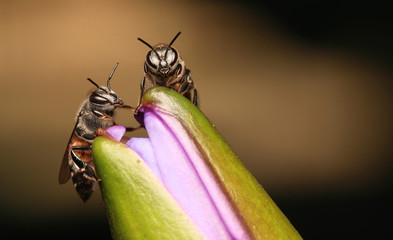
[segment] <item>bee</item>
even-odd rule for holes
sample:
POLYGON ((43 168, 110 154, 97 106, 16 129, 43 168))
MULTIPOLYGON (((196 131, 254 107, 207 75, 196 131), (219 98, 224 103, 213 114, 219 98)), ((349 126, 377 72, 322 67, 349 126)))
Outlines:
POLYGON ((91 148, 93 141, 96 137, 96 133, 99 128, 106 129, 115 124, 114 119, 114 111, 117 107, 134 109, 132 107, 124 104, 122 100, 110 87, 110 81, 119 63, 116 63, 107 81, 107 87, 100 86, 89 78, 87 78, 96 88, 90 90, 87 98, 82 103, 76 117, 76 123, 68 143, 61 165, 58 178, 60 185, 65 183, 71 178, 78 194, 84 202, 88 200, 94 191, 95 182, 100 181, 96 174, 93 159, 91 148))
POLYGON ((180 56, 179 53, 172 45, 181 33, 179 31, 169 44, 162 43, 152 46, 141 38, 136 38, 151 49, 147 54, 145 63, 144 64, 144 69, 145 75, 142 79, 140 85, 141 89, 141 93, 138 106, 135 113, 137 113, 141 103, 142 96, 145 90, 146 78, 148 78, 153 86, 164 86, 174 90, 181 94, 193 102, 194 105, 198 106, 198 94, 191 76, 190 70, 186 68, 185 63, 180 56))

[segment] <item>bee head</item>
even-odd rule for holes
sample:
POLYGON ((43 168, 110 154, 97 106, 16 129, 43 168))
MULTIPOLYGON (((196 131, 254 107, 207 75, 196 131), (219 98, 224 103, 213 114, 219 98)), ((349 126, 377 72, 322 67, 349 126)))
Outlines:
POLYGON ((171 46, 177 38, 181 33, 180 31, 172 40, 169 45, 161 43, 153 47, 148 43, 140 38, 137 39, 143 43, 151 49, 148 53, 146 57, 145 68, 145 72, 149 71, 153 73, 164 77, 173 74, 178 67, 179 61, 179 55, 176 49, 171 46))
POLYGON ((117 62, 109 77, 107 81, 107 85, 106 87, 102 86, 100 86, 91 79, 87 77, 87 80, 97 87, 97 89, 94 89, 91 93, 89 99, 90 103, 97 106, 107 106, 124 105, 123 101, 119 98, 117 94, 111 89, 110 85, 110 81, 118 65, 118 63, 117 62))

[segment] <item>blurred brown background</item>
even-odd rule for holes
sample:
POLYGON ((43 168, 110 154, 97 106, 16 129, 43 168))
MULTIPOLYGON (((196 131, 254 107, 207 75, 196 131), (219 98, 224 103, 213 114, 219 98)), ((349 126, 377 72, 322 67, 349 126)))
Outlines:
MULTIPOLYGON (((105 239, 110 236, 99 191, 85 204, 78 198, 71 184, 58 185, 57 174, 66 145, 74 125, 73 119, 81 101, 92 86, 85 78, 90 77, 103 86, 115 63, 120 62, 111 85, 127 104, 137 104, 140 80, 143 74, 143 64, 148 48, 136 40, 138 36, 153 45, 159 42, 169 42, 179 30, 183 32, 173 46, 177 48, 191 71, 201 97, 201 109, 217 127, 253 174, 265 188, 305 239, 326 239, 343 235, 360 236, 380 234, 387 222, 374 231, 370 226, 390 210, 392 181, 393 91, 391 66, 393 58, 391 16, 386 6, 352 4, 348 2, 332 1, 311 5, 301 1, 282 3, 249 1, 48 1, 0 1, 0 67, 2 115, 1 128, 0 208, 2 233, 12 233, 14 237, 28 234, 44 238, 62 238, 83 239, 94 237, 105 239)), ((118 124, 136 125, 128 112, 119 112, 118 124)))

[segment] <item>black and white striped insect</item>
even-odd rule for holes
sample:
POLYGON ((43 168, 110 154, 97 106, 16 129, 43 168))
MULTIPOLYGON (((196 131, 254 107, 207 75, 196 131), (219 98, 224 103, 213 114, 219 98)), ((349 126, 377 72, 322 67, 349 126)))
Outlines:
POLYGON ((96 87, 90 91, 87 98, 83 101, 76 118, 76 124, 69 140, 61 165, 59 173, 59 183, 64 184, 71 178, 78 194, 83 201, 87 201, 94 191, 95 182, 100 181, 96 174, 92 155, 91 146, 96 136, 96 133, 99 128, 106 129, 115 124, 114 117, 114 110, 117 108, 125 108, 134 109, 130 106, 126 105, 110 87, 110 81, 119 63, 117 63, 111 73, 107 81, 107 87, 100 86, 88 77, 88 80, 96 87))
MULTIPOLYGON (((172 47, 172 45, 181 33, 180 31, 172 40, 169 44, 162 43, 152 46, 141 38, 137 38, 140 41, 151 49, 147 54, 144 69, 145 75, 141 81, 141 91, 140 102, 141 104, 141 99, 146 87, 146 77, 153 86, 165 86, 178 92, 192 101, 194 105, 198 106, 198 94, 191 76, 190 70, 186 68, 185 63, 176 49, 172 47)), ((136 108, 139 109, 140 105, 136 108)), ((138 109, 134 112, 137 113, 138 109)))

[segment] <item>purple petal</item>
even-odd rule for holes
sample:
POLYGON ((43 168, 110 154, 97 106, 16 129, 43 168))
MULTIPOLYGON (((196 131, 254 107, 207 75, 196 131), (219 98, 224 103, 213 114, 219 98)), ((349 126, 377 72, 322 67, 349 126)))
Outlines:
POLYGON ((123 126, 119 125, 114 125, 116 126, 112 126, 107 129, 106 128, 106 133, 107 132, 113 137, 117 140, 120 141, 124 134, 125 134, 126 130, 127 129, 123 126))
POLYGON ((147 132, 148 132, 161 178, 164 184, 190 217, 199 227, 204 234, 209 239, 247 239, 248 235, 231 204, 222 190, 208 166, 199 152, 193 141, 178 121, 173 117, 161 112, 158 110, 152 111, 148 109, 145 113, 144 119, 147 132))
POLYGON ((137 153, 144 161, 154 173, 156 177, 160 179, 162 183, 162 180, 159 168, 156 160, 151 142, 149 138, 132 138, 125 144, 137 153))

